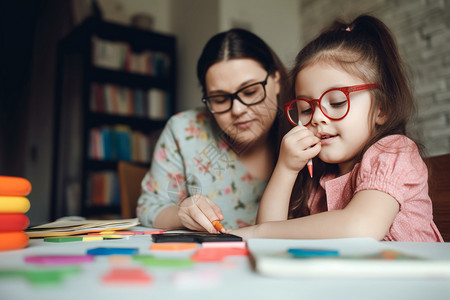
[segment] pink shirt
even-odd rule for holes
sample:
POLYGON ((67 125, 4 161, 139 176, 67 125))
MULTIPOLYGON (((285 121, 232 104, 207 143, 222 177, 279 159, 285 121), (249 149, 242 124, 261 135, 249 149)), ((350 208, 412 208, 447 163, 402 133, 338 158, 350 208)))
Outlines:
POLYGON ((368 149, 364 155, 358 170, 358 163, 351 172, 339 177, 325 176, 320 179, 321 188, 311 194, 308 204, 312 215, 322 211, 344 209, 356 193, 362 190, 378 190, 388 194, 395 198, 399 204, 399 211, 383 241, 414 241, 443 242, 442 237, 433 221, 431 200, 428 194, 428 170, 414 142, 405 136, 401 135, 392 135, 382 139, 368 149), (327 207, 319 203, 322 193, 326 193, 327 207), (351 187, 351 179, 356 171, 356 184, 353 191, 351 187))

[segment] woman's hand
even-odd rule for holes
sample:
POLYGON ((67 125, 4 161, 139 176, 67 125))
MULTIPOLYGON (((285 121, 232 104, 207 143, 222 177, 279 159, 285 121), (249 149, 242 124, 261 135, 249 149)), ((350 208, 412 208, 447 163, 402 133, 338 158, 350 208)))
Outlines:
POLYGON ((320 139, 304 126, 296 126, 287 133, 283 138, 281 145, 278 163, 281 166, 286 169, 297 173, 307 164, 308 160, 318 155, 321 149, 320 139))
POLYGON ((220 207, 208 198, 200 194, 196 194, 183 200, 178 205, 178 216, 183 226, 189 229, 199 231, 207 231, 211 233, 219 233, 213 226, 212 222, 216 220, 220 221, 224 219, 220 207))

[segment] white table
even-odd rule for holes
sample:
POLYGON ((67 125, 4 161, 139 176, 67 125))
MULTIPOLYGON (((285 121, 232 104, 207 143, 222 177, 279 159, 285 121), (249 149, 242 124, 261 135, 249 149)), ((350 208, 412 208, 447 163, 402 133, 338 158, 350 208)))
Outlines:
MULTIPOLYGON (((111 286, 103 285, 100 278, 112 268, 109 258, 105 256, 95 257, 95 262, 81 265, 81 272, 67 277, 61 284, 49 286, 35 286, 21 278, 0 278, 0 300, 18 299, 41 300, 58 299, 75 299, 79 300, 96 299, 120 300, 157 299, 268 299, 395 299, 450 299, 450 278, 414 279, 315 278, 278 278, 259 275, 253 270, 248 257, 229 257, 219 263, 197 263, 191 268, 144 267, 153 278, 152 284, 143 286, 133 286, 127 285, 111 286), (190 276, 192 282, 178 281, 176 279, 185 276, 190 276), (201 279, 206 273, 207 279, 201 279)), ((0 252, 0 269, 19 269, 39 268, 25 263, 23 257, 33 255, 84 255, 87 249, 102 247, 124 247, 139 248, 140 255, 153 254, 149 249, 152 242, 150 236, 137 235, 128 239, 84 242, 52 243, 45 242, 41 239, 31 239, 28 248, 16 251, 0 252)), ((441 259, 450 259, 450 243, 434 243, 378 242, 387 247, 396 249, 406 253, 441 259)), ((268 249, 275 248, 286 240, 267 240, 261 241, 267 244, 268 249)), ((336 240, 322 240, 320 245, 335 246, 336 240)), ((177 257, 189 257, 194 251, 188 251, 176 254, 177 257)), ((157 254, 165 257, 171 254, 157 254)))

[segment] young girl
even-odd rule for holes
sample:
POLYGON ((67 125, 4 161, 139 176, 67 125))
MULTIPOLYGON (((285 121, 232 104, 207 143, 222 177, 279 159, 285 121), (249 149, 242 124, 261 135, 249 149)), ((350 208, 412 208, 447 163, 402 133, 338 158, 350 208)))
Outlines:
POLYGON ((337 21, 317 38, 308 44, 298 55, 292 72, 295 91, 295 99, 284 105, 288 119, 296 126, 287 133, 282 142, 278 162, 262 198, 257 218, 257 225, 230 231, 245 238, 300 238, 305 239, 322 238, 371 237, 379 240, 400 241, 443 241, 432 217, 432 204, 428 194, 427 169, 416 144, 406 133, 406 125, 413 111, 414 102, 395 42, 388 28, 378 18, 362 15, 348 25, 337 21), (312 180, 305 166, 312 157, 314 173, 312 180))

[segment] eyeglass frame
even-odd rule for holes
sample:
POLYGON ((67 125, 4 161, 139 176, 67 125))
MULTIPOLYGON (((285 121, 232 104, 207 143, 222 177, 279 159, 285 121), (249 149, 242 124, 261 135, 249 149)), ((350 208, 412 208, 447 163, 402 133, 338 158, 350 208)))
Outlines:
POLYGON ((363 90, 375 88, 382 88, 381 84, 377 83, 372 84, 364 84, 344 87, 332 88, 326 91, 317 99, 297 98, 285 104, 284 105, 285 112, 287 116, 289 121, 292 125, 296 126, 299 124, 294 123, 291 118, 289 114, 289 107, 297 101, 306 101, 310 106, 312 110, 311 118, 308 123, 301 125, 306 126, 310 124, 313 118, 315 111, 314 102, 317 102, 320 110, 327 118, 331 120, 336 121, 344 119, 347 115, 350 109, 350 93, 363 90), (348 105, 346 113, 342 117, 338 118, 332 118, 327 115, 322 109, 321 101, 324 95, 332 91, 337 91, 335 90, 343 92, 346 96, 348 101, 348 105))
POLYGON ((211 96, 205 96, 202 98, 202 102, 206 105, 207 109, 213 114, 221 114, 229 111, 233 108, 234 99, 236 99, 241 103, 246 106, 252 106, 258 104, 262 102, 266 99, 267 95, 265 86, 267 85, 267 82, 270 75, 269 71, 266 76, 265 80, 258 82, 253 83, 249 85, 243 87, 238 90, 234 93, 230 94, 223 94, 211 96), (256 102, 249 104, 245 103, 240 97, 239 99, 238 93, 248 88, 260 84, 261 84, 263 88, 264 93, 264 97, 260 100, 256 102), (218 96, 227 96, 227 98, 230 98, 230 106, 227 110, 219 112, 214 111, 210 106, 209 98, 216 97, 218 96))

